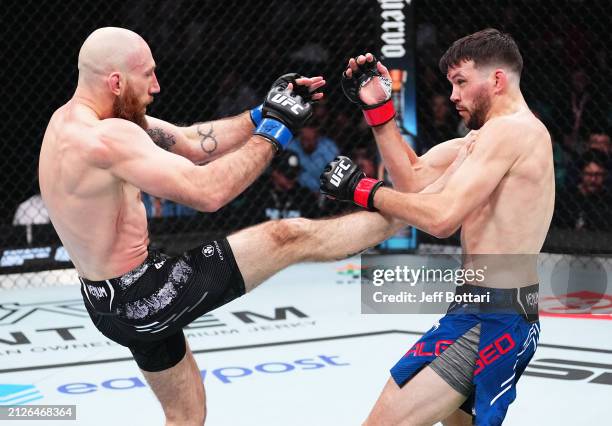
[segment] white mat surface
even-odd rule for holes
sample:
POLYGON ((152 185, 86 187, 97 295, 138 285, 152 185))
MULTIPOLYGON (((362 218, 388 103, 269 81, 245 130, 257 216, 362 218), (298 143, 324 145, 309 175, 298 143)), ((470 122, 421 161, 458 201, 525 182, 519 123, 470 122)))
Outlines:
MULTIPOLYGON (((208 401, 208 426, 358 425, 364 419, 388 377, 388 370, 435 320, 438 315, 360 315, 359 281, 348 272, 358 259, 332 264, 295 266, 277 275, 252 293, 202 318, 186 332, 204 377, 208 401), (245 317, 235 313, 244 311, 260 314, 245 317)), ((8 290, 0 292, 0 406, 13 403, 40 404, 76 404, 78 420, 71 422, 47 421, 43 424, 116 425, 163 425, 162 411, 138 370, 127 349, 109 342, 96 330, 84 311, 78 287, 66 287, 8 290)), ((505 425, 588 425, 611 424, 612 411, 612 321, 604 320, 543 317, 539 348, 528 371, 544 373, 558 377, 524 376, 519 383, 517 399, 508 412, 505 425), (536 369, 535 364, 554 368, 536 369)), ((21 421, 20 425, 42 423, 21 421)))

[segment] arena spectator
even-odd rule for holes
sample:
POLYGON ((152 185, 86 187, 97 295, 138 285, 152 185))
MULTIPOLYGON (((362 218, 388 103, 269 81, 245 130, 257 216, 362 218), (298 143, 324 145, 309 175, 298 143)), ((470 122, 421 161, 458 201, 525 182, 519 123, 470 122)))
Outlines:
POLYGON ((377 161, 376 156, 373 150, 365 146, 358 146, 351 152, 350 157, 361 169, 368 177, 372 177, 377 178, 378 174, 377 165, 377 161))
POLYGON ((298 217, 314 218, 319 216, 318 197, 297 182, 298 177, 301 170, 299 156, 288 149, 279 153, 273 160, 270 167, 270 173, 261 177, 247 192, 244 197, 253 214, 249 218, 252 223, 256 223, 267 220, 298 217))
POLYGON ((230 71, 223 79, 219 85, 217 98, 218 102, 216 110, 215 117, 226 117, 238 114, 257 105, 261 101, 253 89, 249 85, 242 81, 241 74, 235 71, 230 71))
POLYGON ((451 110, 451 105, 448 96, 437 93, 433 95, 429 101, 429 110, 427 115, 423 119, 423 124, 419 139, 421 143, 421 153, 425 152, 438 143, 457 137, 457 122, 456 115, 451 110))
POLYGON ((602 131, 593 131, 589 136, 587 144, 587 149, 592 150, 598 151, 607 156, 611 156, 612 152, 612 147, 610 137, 606 132, 602 131))
POLYGON ((612 229, 612 219, 609 213, 612 207, 611 194, 604 184, 609 171, 606 167, 606 157, 596 151, 587 151, 582 157, 580 182, 574 189, 558 191, 553 224, 558 227, 576 229, 584 229, 596 231, 603 230, 608 231, 612 229))
MULTIPOLYGON (((588 138, 584 144, 586 152, 592 151, 594 153, 600 153, 599 157, 604 162, 606 170, 612 170, 612 148, 610 144, 610 138, 604 130, 595 130, 589 134, 588 138)), ((583 157, 578 155, 569 148, 565 147, 567 162, 566 166, 567 170, 566 182, 568 186, 574 187, 581 182, 582 176, 583 157)), ((609 186, 611 177, 608 173, 604 185, 609 186)), ((557 167, 556 162, 554 167, 557 167)))
POLYGON ((331 161, 339 154, 339 150, 335 142, 331 139, 325 136, 321 135, 320 122, 313 119, 302 129, 298 137, 290 143, 289 148, 298 155, 301 167, 301 172, 298 179, 299 183, 314 193, 319 194, 319 178, 322 171, 330 161, 331 161))
POLYGON ((570 92, 565 98, 565 105, 562 105, 560 110, 561 114, 559 123, 568 123, 564 132, 564 142, 566 146, 580 154, 586 149, 582 143, 586 138, 590 129, 595 127, 601 118, 598 103, 595 99, 589 76, 584 69, 576 69, 571 74, 571 87, 570 92))

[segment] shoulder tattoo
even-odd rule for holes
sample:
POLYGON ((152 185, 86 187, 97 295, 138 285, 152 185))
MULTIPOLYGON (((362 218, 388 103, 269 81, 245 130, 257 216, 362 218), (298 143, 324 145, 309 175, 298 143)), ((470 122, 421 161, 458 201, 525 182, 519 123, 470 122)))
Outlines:
POLYGON ((154 127, 156 128, 151 128, 146 131, 155 144, 165 150, 169 151, 172 146, 176 144, 175 136, 167 132, 160 128, 154 127))

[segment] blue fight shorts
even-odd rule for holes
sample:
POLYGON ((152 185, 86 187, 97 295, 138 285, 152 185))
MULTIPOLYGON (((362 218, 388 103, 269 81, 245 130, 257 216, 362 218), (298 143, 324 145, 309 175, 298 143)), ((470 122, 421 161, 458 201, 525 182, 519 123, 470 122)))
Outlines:
POLYGON ((501 425, 508 408, 516 396, 516 384, 535 352, 538 343, 540 328, 537 311, 538 285, 512 289, 496 289, 474 286, 467 284, 457 288, 457 294, 489 295, 489 302, 453 302, 446 315, 415 343, 390 371, 395 382, 401 387, 428 365, 452 387, 468 398, 460 408, 473 416, 473 425, 501 425))

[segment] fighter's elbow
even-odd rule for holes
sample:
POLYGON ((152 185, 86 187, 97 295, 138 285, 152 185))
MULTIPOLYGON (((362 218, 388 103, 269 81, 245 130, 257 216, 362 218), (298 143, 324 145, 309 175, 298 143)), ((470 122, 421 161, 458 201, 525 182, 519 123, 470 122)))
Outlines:
POLYGON ((433 219, 428 233, 439 239, 447 238, 453 235, 460 226, 460 224, 453 212, 449 208, 449 211, 442 211, 436 215, 437 216, 433 219))
POLYGON ((197 210, 208 213, 212 213, 216 212, 220 209, 226 204, 224 200, 217 194, 208 194, 201 196, 198 203, 197 210))
POLYGON ((444 239, 449 237, 454 234, 455 230, 455 228, 449 226, 439 225, 437 226, 432 228, 430 232, 429 233, 435 237, 439 239, 444 239))
POLYGON ((225 205, 225 201, 222 197, 222 195, 215 191, 211 191, 206 188, 201 188, 189 181, 186 181, 182 187, 183 189, 179 198, 178 202, 202 212, 213 213, 217 211, 225 205))
POLYGON ((183 202, 182 203, 199 211, 209 213, 213 213, 219 210, 229 201, 223 187, 220 188, 209 176, 202 176, 203 167, 193 166, 188 169, 183 175, 178 185, 181 189, 180 193, 183 202))

